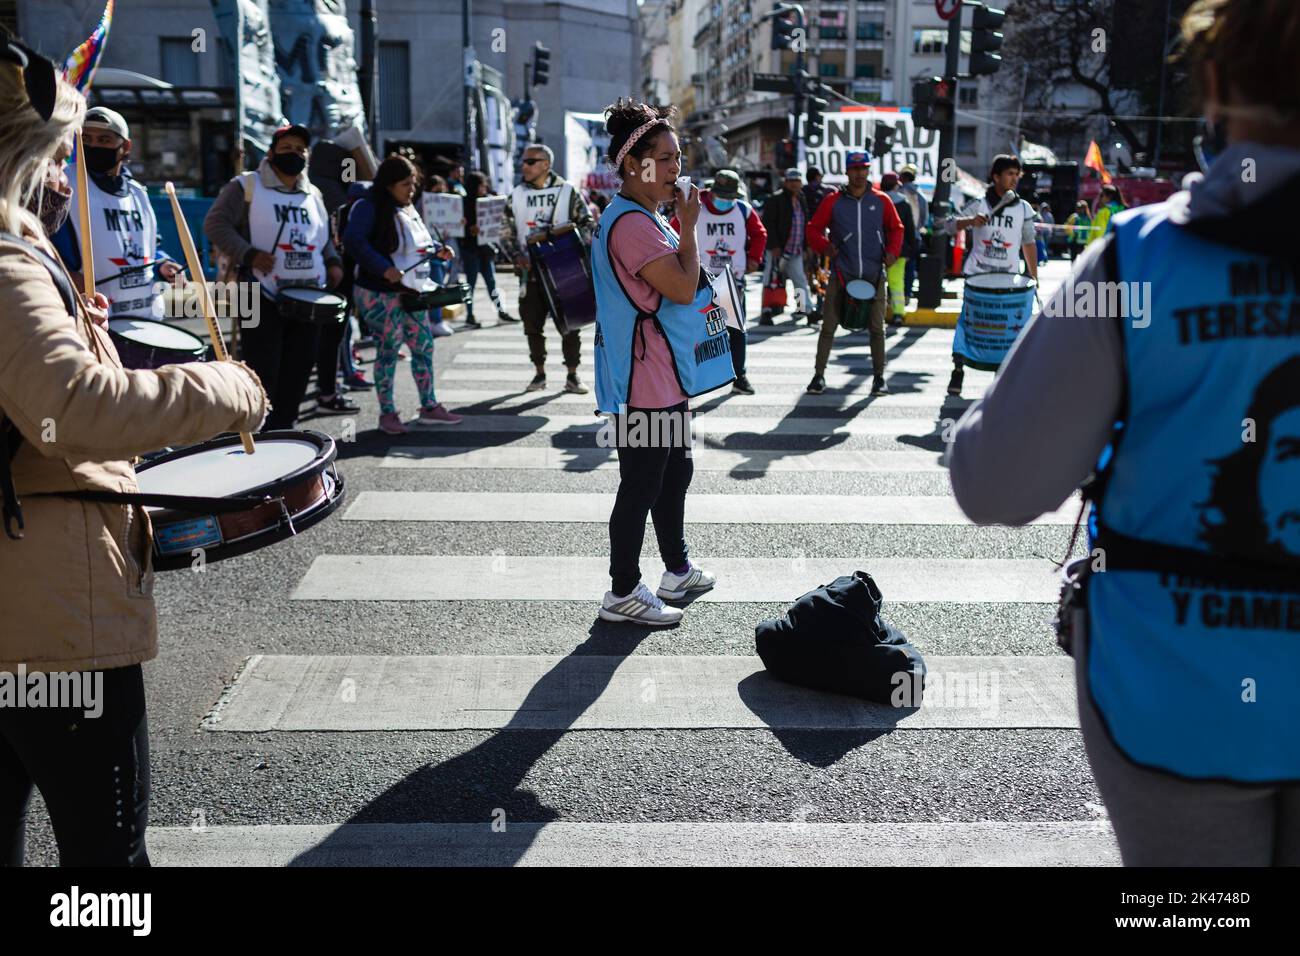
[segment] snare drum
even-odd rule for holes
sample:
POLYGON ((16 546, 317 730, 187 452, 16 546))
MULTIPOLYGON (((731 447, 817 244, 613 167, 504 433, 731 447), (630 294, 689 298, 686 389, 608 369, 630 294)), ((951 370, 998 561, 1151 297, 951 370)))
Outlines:
POLYGON ((421 292, 407 291, 400 294, 401 309, 409 313, 422 312, 470 302, 471 291, 467 282, 453 285, 443 286, 421 292))
POLYGON ((164 366, 204 360, 209 356, 207 342, 186 330, 159 320, 127 317, 109 319, 108 331, 124 367, 130 369, 156 369, 164 366))
POLYGON ((1032 316, 1036 298, 1036 281, 1028 276, 1010 273, 989 273, 966 276, 962 307, 954 338, 953 353, 962 356, 966 364, 978 369, 997 370, 1021 331, 1032 316))
POLYGON ((342 321, 346 308, 346 301, 341 297, 325 290, 306 287, 288 287, 279 289, 276 299, 277 310, 280 316, 288 320, 327 325, 342 321))
POLYGON ((551 311, 563 335, 595 323, 596 309, 594 286, 587 250, 573 224, 566 223, 527 239, 533 272, 540 278, 551 311))
POLYGON ((860 278, 849 280, 843 284, 844 299, 843 316, 840 324, 846 329, 853 331, 867 329, 870 323, 870 316, 877 290, 872 283, 860 278))
POLYGON ((154 530, 154 568, 160 571, 189 567, 193 549, 202 548, 207 563, 251 552, 294 535, 330 515, 344 500, 344 481, 335 468, 336 447, 332 438, 316 431, 273 431, 257 435, 254 455, 244 454, 239 435, 229 435, 184 448, 137 465, 137 480, 141 493, 230 498, 245 497, 263 499, 243 510, 211 514, 147 507, 154 530))

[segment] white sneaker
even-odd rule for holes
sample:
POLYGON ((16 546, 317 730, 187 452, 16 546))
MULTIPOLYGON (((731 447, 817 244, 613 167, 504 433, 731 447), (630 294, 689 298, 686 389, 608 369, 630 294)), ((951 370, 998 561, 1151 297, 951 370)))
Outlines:
POLYGON ((657 592, 658 597, 667 600, 679 600, 691 594, 702 593, 712 589, 716 583, 716 575, 689 564, 687 571, 680 575, 667 570, 664 574, 657 592))
POLYGON ((612 591, 605 594, 598 616, 604 620, 632 622, 653 626, 669 626, 679 623, 683 616, 683 610, 665 606, 664 602, 655 596, 643 582, 639 582, 635 590, 627 597, 617 597, 612 591))
POLYGON ((438 321, 431 323, 431 330, 434 337, 443 337, 452 335, 454 331, 452 327, 447 323, 445 319, 439 319, 438 321))

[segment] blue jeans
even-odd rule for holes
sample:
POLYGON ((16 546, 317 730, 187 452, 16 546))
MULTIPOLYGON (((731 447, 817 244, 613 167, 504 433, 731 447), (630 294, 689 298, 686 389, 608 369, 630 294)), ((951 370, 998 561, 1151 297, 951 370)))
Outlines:
POLYGON ((476 287, 478 276, 482 275, 489 296, 499 312, 502 311, 501 299, 497 290, 494 254, 492 247, 466 244, 463 248, 463 265, 466 279, 471 291, 471 297, 468 307, 469 318, 474 315, 472 294, 476 287))

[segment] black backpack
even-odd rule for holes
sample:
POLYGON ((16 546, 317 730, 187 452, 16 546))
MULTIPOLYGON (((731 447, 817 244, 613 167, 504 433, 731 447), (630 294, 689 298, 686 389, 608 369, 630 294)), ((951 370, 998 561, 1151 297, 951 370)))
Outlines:
POLYGON ((881 616, 882 594, 869 574, 860 570, 814 589, 799 597, 783 617, 760 622, 755 629, 757 652, 771 676, 795 685, 857 697, 882 704, 891 704, 895 694, 908 693, 898 699, 912 701, 911 690, 920 688, 926 669, 921 655, 902 633, 881 616))

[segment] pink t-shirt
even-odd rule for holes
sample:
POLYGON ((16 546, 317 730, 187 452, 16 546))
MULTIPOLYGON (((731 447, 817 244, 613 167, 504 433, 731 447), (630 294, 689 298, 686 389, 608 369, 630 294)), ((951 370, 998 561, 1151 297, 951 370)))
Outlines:
MULTIPOLYGON (((608 249, 617 277, 637 307, 647 312, 658 311, 662 297, 640 274, 644 266, 667 255, 674 255, 676 250, 650 217, 631 212, 618 219, 608 241, 608 249)), ((651 321, 639 322, 633 341, 631 377, 628 404, 633 407, 655 409, 672 407, 687 399, 678 382, 668 341, 651 321)))

